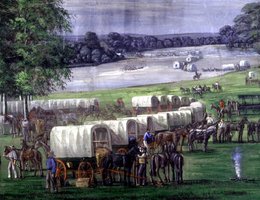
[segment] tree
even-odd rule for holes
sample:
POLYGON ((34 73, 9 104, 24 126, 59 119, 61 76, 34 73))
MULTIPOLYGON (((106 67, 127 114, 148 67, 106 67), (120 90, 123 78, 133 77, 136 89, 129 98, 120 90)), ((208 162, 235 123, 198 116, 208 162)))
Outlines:
POLYGON ((13 77, 15 81, 16 90, 12 91, 24 97, 26 107, 28 110, 27 101, 28 95, 37 95, 41 96, 46 95, 53 91, 58 87, 63 88, 65 87, 65 80, 70 79, 71 75, 70 69, 67 66, 70 55, 70 48, 64 43, 59 35, 70 30, 70 17, 67 11, 62 6, 62 0, 17 0, 18 5, 15 18, 12 20, 10 25, 14 32, 14 37, 12 43, 12 61, 8 63, 9 70, 14 73, 13 77))
POLYGON ((259 42, 260 40, 260 2, 256 2, 258 3, 249 3, 245 5, 242 9, 242 14, 239 15, 235 17, 234 22, 235 23, 234 26, 235 31, 239 38, 241 38, 243 41, 252 43, 259 42))

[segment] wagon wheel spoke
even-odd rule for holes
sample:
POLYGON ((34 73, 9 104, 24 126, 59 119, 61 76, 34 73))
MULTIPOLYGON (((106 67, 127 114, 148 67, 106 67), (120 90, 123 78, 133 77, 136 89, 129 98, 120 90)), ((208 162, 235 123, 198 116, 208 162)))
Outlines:
POLYGON ((92 166, 91 163, 87 162, 80 162, 78 169, 78 170, 77 174, 78 178, 89 178, 91 183, 92 179, 93 181, 94 175, 94 171, 92 166))
POLYGON ((60 186, 64 185, 65 181, 67 178, 67 170, 65 165, 64 162, 58 159, 57 160, 56 176, 55 174, 56 177, 57 185, 60 186))

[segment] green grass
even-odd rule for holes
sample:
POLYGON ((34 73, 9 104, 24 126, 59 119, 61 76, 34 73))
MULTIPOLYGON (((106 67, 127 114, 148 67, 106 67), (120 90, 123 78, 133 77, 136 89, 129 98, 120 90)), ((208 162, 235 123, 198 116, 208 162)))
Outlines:
MULTIPOLYGON (((13 199, 69 199, 73 200, 84 199, 218 199, 238 200, 243 199, 260 199, 260 162, 260 149, 258 143, 246 143, 240 144, 236 143, 226 144, 213 144, 210 140, 209 145, 209 152, 205 153, 200 150, 193 152, 188 152, 185 145, 183 154, 185 159, 184 172, 184 184, 181 185, 169 184, 163 187, 155 187, 150 185, 146 187, 128 187, 118 186, 106 187, 99 185, 94 188, 76 188, 73 184, 67 187, 61 188, 59 194, 50 194, 44 190, 45 183, 45 179, 41 177, 33 177, 31 173, 27 172, 24 180, 11 180, 7 179, 7 161, 2 158, 2 163, 0 166, 0 200, 13 199), (231 157, 232 153, 237 146, 241 148, 243 156, 242 175, 248 178, 248 181, 233 181, 229 179, 235 175, 231 157)), ((126 106, 131 107, 131 97, 141 95, 164 95, 169 94, 182 95, 179 90, 180 86, 189 88, 196 85, 206 85, 211 86, 215 81, 219 81, 225 91, 221 92, 214 92, 206 94, 199 100, 206 103, 208 112, 210 103, 216 103, 222 98, 225 100, 232 99, 236 99, 238 94, 260 94, 260 89, 257 85, 245 86, 245 80, 246 72, 236 72, 213 78, 196 81, 185 81, 177 83, 171 83, 120 89, 90 92, 68 93, 54 93, 43 99, 85 98, 100 98, 101 106, 114 103, 118 97, 123 97, 126 106)), ((20 138, 13 139, 9 136, 0 136, 0 151, 2 152, 5 145, 11 145, 20 146, 20 138)), ((251 119, 258 119, 259 115, 254 115, 251 119)), ((255 69, 260 75, 260 68, 255 69)), ((237 141, 237 135, 235 135, 233 140, 237 141)), ((72 184, 76 180, 70 180, 72 184)), ((201 149, 200 144, 197 148, 201 149)))
MULTIPOLYGON (((184 184, 180 185, 172 184, 168 184, 162 187, 156 187, 151 185, 144 187, 139 187, 109 186, 104 187, 100 185, 94 188, 76 188, 72 183, 76 181, 70 178, 71 186, 61 188, 59 194, 50 194, 44 190, 45 180, 43 177, 33 177, 31 173, 27 172, 25 179, 19 180, 11 180, 7 179, 7 162, 4 158, 0 167, 0 200, 11 199, 69 199, 73 200, 82 199, 219 199, 260 199, 260 193, 259 189, 260 185, 260 167, 259 163, 260 157, 260 149, 258 143, 246 143, 240 144, 236 143, 226 144, 213 144, 209 142, 209 152, 203 153, 198 144, 198 150, 194 152, 188 152, 186 146, 183 153, 185 161, 184 170, 184 184), (242 175, 248 179, 247 181, 234 181, 230 180, 235 174, 231 156, 234 149, 239 146, 243 155, 242 164, 242 175)), ((19 145, 19 138, 13 139, 9 136, 0 136, 0 149, 2 153, 3 146, 7 144, 12 144, 19 145)))

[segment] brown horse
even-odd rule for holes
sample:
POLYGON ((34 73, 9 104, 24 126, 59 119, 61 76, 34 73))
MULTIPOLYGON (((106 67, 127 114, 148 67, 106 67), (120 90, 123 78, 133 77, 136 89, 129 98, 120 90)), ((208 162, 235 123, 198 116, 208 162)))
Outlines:
POLYGON ((34 166, 34 176, 36 176, 37 170, 38 168, 40 172, 40 176, 43 176, 42 161, 42 156, 40 152, 32 147, 29 147, 25 141, 23 140, 22 144, 22 148, 18 152, 21 164, 21 175, 23 178, 23 172, 25 169, 25 165, 27 162, 31 162, 34 166))
POLYGON ((182 152, 182 148, 186 139, 188 139, 189 131, 189 126, 187 126, 185 127, 179 128, 173 131, 167 131, 159 132, 155 137, 155 144, 156 142, 157 146, 161 146, 166 143, 173 143, 177 150, 178 150, 181 152, 182 152), (179 146, 179 150, 178 148, 179 146))

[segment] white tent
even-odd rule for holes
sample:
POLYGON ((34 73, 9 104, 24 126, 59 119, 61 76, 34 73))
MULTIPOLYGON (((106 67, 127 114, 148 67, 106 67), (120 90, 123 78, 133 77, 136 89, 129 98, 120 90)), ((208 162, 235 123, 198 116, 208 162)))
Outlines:
POLYGON ((110 130, 108 126, 104 124, 91 124, 93 125, 70 126, 57 126, 52 128, 50 135, 50 147, 54 152, 57 158, 76 158, 95 157, 95 147, 104 147, 108 148, 112 150, 110 130))

